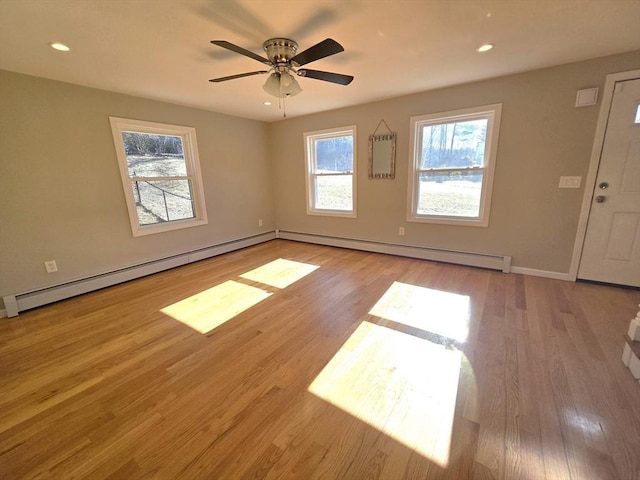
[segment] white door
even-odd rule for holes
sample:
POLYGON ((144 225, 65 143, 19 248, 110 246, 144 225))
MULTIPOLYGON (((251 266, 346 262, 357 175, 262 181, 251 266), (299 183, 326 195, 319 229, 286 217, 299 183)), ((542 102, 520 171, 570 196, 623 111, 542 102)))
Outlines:
POLYGON ((578 278, 625 285, 640 286, 640 78, 616 82, 611 104, 592 201, 578 274, 578 278))

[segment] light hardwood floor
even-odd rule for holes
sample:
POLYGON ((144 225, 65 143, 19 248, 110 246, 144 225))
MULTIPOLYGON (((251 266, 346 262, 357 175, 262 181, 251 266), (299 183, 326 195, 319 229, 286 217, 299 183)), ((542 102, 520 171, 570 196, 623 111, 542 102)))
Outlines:
POLYGON ((638 290, 559 281, 404 258, 277 240, 245 249, 0 320, 0 471, 4 479, 192 479, 480 479, 557 480, 640 479, 640 386, 621 362, 624 333, 640 302, 638 290), (291 284, 297 272, 306 274, 291 284))

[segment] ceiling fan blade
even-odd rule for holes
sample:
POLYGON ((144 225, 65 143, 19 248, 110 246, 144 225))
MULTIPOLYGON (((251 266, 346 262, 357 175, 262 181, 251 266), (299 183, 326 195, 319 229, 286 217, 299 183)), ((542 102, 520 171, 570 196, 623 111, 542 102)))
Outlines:
POLYGON ((250 51, 229 42, 221 40, 215 40, 210 42, 213 44, 219 46, 248 57, 271 66, 271 62, 267 59, 250 51))
POLYGON ((301 69, 296 72, 299 76, 321 80, 338 84, 343 85, 348 85, 353 81, 354 77, 349 75, 345 75, 336 73, 321 71, 306 69, 301 69))
POLYGON ((291 58, 290 61, 298 66, 301 66, 312 62, 344 51, 344 48, 339 43, 332 39, 328 38, 309 48, 291 58))
POLYGON ((217 83, 244 77, 268 73, 268 71, 264 70, 260 70, 262 71, 256 71, 245 73, 222 77, 209 80, 211 82, 217 83))

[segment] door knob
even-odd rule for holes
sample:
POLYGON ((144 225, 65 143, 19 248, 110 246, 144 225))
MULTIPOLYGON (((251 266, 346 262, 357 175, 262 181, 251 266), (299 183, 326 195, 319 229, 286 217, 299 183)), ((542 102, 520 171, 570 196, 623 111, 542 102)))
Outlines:
POLYGON ((600 182, 598 186, 599 188, 604 190, 608 188, 609 184, 606 182, 600 182))
POLYGON ((600 195, 595 197, 595 201, 598 203, 604 203, 606 201, 606 197, 602 195, 600 195))

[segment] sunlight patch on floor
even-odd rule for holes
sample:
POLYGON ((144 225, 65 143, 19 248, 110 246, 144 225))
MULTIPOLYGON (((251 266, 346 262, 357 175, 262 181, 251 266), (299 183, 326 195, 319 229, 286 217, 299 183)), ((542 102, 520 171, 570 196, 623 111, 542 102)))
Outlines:
POLYGON ((311 384, 308 391, 379 430, 445 468, 448 464, 452 430, 462 353, 456 350, 382 326, 364 321, 356 330, 311 384))
POLYGON ((241 275, 239 277, 278 288, 283 289, 319 268, 319 266, 280 258, 241 275))
POLYGON ((470 299, 466 296, 398 282, 394 282, 371 310, 369 314, 463 342, 467 339, 469 329, 470 299))
POLYGON ((161 309, 161 312, 190 327, 201 333, 207 333, 239 314, 269 297, 271 293, 256 287, 246 285, 235 281, 230 280, 161 309))
MULTIPOLYGON (((228 280, 221 284, 161 309, 162 313, 166 314, 201 333, 207 333, 260 302, 273 294, 263 289, 233 280, 228 280)), ((239 276, 240 278, 263 284, 265 288, 272 287, 283 289, 316 270, 319 266, 279 258, 239 276)))

